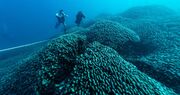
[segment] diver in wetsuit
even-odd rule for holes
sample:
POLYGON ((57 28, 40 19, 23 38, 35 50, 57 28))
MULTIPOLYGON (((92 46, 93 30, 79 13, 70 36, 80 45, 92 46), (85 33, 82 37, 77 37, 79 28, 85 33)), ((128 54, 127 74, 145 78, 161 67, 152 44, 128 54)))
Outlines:
POLYGON ((55 26, 55 28, 57 28, 61 25, 59 24, 63 24, 64 28, 64 31, 66 31, 65 18, 65 17, 69 16, 65 14, 63 10, 60 10, 59 13, 56 13, 56 17, 58 21, 57 22, 55 26))
POLYGON ((80 11, 79 11, 76 16, 76 21, 74 22, 78 25, 76 26, 79 26, 83 18, 85 18, 85 15, 80 11))

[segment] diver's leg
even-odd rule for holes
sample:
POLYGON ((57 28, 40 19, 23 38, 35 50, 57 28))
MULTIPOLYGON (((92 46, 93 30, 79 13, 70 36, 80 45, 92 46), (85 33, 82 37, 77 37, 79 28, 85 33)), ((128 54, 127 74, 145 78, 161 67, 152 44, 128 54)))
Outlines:
POLYGON ((64 31, 66 35, 66 27, 65 23, 62 23, 64 27, 64 31))
POLYGON ((60 22, 57 22, 55 26, 56 30, 60 25, 60 22))

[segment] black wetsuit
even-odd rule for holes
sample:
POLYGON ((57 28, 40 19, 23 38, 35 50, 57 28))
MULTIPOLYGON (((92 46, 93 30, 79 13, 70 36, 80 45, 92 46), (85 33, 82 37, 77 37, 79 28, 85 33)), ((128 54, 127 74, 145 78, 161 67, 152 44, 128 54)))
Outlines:
POLYGON ((82 12, 78 12, 77 16, 76 14, 76 19, 75 23, 79 26, 83 18, 85 18, 84 14, 82 12))
POLYGON ((59 24, 63 24, 64 28, 65 26, 65 14, 61 13, 59 14, 62 16, 57 16, 56 14, 56 17, 58 21, 55 26, 55 28, 57 28, 61 25, 59 24))
POLYGON ((58 22, 64 24, 65 20, 65 17, 64 16, 60 17, 56 16, 58 20, 58 22))

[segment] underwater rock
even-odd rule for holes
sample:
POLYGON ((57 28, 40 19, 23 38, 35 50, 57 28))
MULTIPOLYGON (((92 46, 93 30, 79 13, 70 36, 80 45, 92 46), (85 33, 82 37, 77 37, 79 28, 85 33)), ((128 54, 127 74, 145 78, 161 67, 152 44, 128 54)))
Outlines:
POLYGON ((112 48, 118 51, 119 52, 124 50, 129 47, 130 47, 130 43, 136 43, 140 41, 140 39, 138 35, 133 31, 127 28, 116 22, 111 21, 107 20, 101 20, 103 21, 99 21, 94 24, 90 27, 89 28, 90 31, 86 33, 88 41, 90 42, 97 41, 103 44, 104 45, 110 46, 112 48))
MULTIPOLYGON (((53 89, 54 92, 51 92, 51 94, 63 95, 72 94, 84 94, 88 95, 97 94, 102 94, 104 95, 109 94, 114 95, 118 94, 143 95, 156 95, 154 94, 161 95, 175 95, 175 93, 165 87, 158 82, 153 79, 152 79, 145 74, 140 72, 135 66, 130 63, 126 61, 114 50, 97 42, 88 45, 84 53, 78 56, 77 57, 74 66, 71 68, 66 68, 71 70, 70 71, 67 78, 66 76, 63 81, 56 82, 58 81, 55 80, 60 78, 51 79, 51 85, 46 85, 53 89)), ((50 89, 46 89, 48 90, 40 90, 39 92, 43 94, 48 93, 50 89)), ((47 73, 53 73, 53 71, 44 71, 47 73)), ((49 83, 50 82, 45 82, 45 84, 49 83)), ((42 85, 44 84, 42 81, 42 85)), ((60 65, 62 64, 57 64, 60 65)))
POLYGON ((146 6, 134 7, 129 9, 121 14, 120 15, 127 18, 137 19, 141 18, 139 19, 144 18, 160 18, 166 16, 171 16, 175 14, 175 12, 167 7, 158 5, 149 5, 151 6, 146 6))

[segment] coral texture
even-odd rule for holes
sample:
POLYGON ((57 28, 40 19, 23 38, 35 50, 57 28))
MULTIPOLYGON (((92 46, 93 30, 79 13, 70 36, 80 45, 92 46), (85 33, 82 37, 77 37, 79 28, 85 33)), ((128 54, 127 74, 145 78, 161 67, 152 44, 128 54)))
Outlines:
MULTIPOLYGON (((142 73, 133 65, 124 60, 116 51, 106 46, 104 46, 97 42, 92 43, 88 45, 88 46, 83 54, 79 55, 76 59, 76 64, 74 64, 72 69, 70 68, 67 69, 71 69, 71 71, 67 70, 65 71, 69 71, 68 77, 65 78, 62 82, 58 82, 55 80, 51 78, 52 82, 51 81, 54 92, 51 92, 51 94, 67 95, 68 94, 84 94, 88 95, 97 94, 104 94, 102 95, 109 94, 113 95, 120 94, 126 94, 137 95, 135 94, 144 95, 150 95, 155 94, 162 95, 175 94, 165 87, 161 85, 161 84, 147 76, 147 75, 142 73)), ((49 89, 41 91, 41 92, 45 94, 49 89)), ((52 73, 54 71, 45 71, 48 73, 52 73)), ((69 66, 72 66, 70 63, 69 66)))

